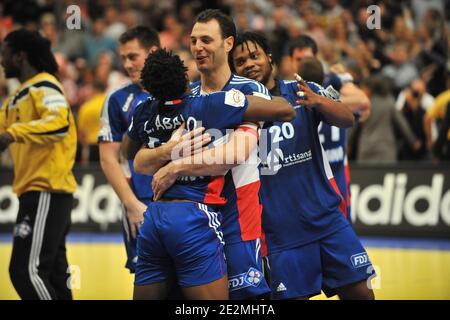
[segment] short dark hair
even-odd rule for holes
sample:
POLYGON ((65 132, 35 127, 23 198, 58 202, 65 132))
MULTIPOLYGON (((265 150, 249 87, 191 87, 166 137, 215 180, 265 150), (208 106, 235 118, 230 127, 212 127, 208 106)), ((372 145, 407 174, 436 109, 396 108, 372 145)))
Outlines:
POLYGON ((223 39, 233 36, 236 39, 236 27, 232 18, 221 11, 217 9, 208 9, 199 13, 195 19, 195 23, 199 22, 200 23, 206 23, 210 21, 216 19, 220 27, 223 39))
MULTIPOLYGON (((247 32, 237 34, 233 47, 229 55, 229 64, 232 71, 235 72, 233 60, 233 54, 237 47, 241 45, 242 51, 244 48, 244 44, 248 42, 252 42, 262 48, 262 49, 266 55, 271 55, 271 49, 267 39, 263 33, 257 32, 245 31, 247 32)), ((248 46, 247 44, 247 49, 249 49, 248 46)))
POLYGON ((302 35, 289 41, 288 46, 289 54, 291 57, 295 49, 300 49, 311 48, 314 55, 316 55, 318 51, 318 49, 317 44, 315 40, 309 36, 305 35, 302 35))
POLYGON ((58 71, 58 65, 54 56, 51 50, 51 44, 49 40, 41 36, 40 32, 25 30, 27 29, 19 29, 8 34, 4 40, 11 49, 13 53, 24 52, 27 54, 27 59, 30 65, 37 69, 38 72, 47 72, 51 74, 56 75, 58 71))
POLYGON ((362 87, 367 87, 372 93, 373 94, 379 95, 385 97, 391 94, 390 88, 392 88, 392 82, 387 78, 383 76, 378 75, 374 75, 364 79, 361 84, 362 87))
POLYGON ((307 81, 311 81, 320 84, 322 84, 324 79, 324 72, 322 64, 319 60, 313 57, 307 57, 309 58, 302 59, 302 60, 299 66, 299 70, 296 70, 301 77, 305 80, 307 81))
POLYGON ((178 55, 174 55, 171 51, 167 51, 164 49, 158 49, 148 55, 141 73, 141 82, 145 90, 146 90, 157 100, 161 102, 178 99, 183 96, 186 90, 188 82, 186 71, 188 70, 178 55))
POLYGON ((137 39, 143 48, 149 49, 153 46, 160 47, 160 41, 158 33, 155 29, 143 26, 137 26, 130 29, 123 33, 119 38, 119 43, 123 45, 124 44, 135 39, 137 39))

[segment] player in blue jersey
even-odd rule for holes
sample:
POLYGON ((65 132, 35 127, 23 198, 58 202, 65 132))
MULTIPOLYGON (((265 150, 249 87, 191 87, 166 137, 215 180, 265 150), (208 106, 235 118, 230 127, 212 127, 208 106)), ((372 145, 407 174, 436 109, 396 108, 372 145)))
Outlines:
POLYGON ((270 49, 264 36, 249 32, 238 37, 232 53, 233 65, 237 73, 263 81, 273 94, 285 97, 296 109, 297 115, 294 121, 282 123, 278 122, 266 123, 264 127, 267 131, 267 154, 259 153, 262 159, 261 178, 261 197, 263 204, 263 227, 266 237, 271 278, 272 298, 281 299, 308 298, 324 290, 327 295, 338 293, 342 299, 373 299, 373 292, 368 287, 366 281, 373 272, 368 256, 345 217, 345 203, 337 187, 324 151, 319 140, 317 128, 321 120, 340 127, 347 127, 353 124, 353 115, 349 108, 323 96, 333 97, 334 93, 331 89, 326 90, 314 83, 285 81, 276 79, 272 72, 270 49), (299 101, 298 92, 299 87, 303 93, 303 98, 299 101))
POLYGON ((148 53, 154 50, 160 46, 159 37, 155 30, 139 26, 126 31, 119 39, 120 44, 119 51, 124 68, 131 79, 131 84, 109 94, 104 104, 101 117, 101 128, 98 136, 100 156, 100 162, 103 172, 124 206, 123 227, 124 239, 127 255, 126 267, 134 273, 136 254, 136 230, 143 220, 143 214, 153 195, 151 189, 151 177, 133 174, 132 161, 128 164, 121 164, 120 157, 120 150, 123 136, 129 125, 134 108, 140 100, 144 100, 149 96, 139 84, 141 71, 148 53))
MULTIPOLYGON (((226 173, 223 194, 227 199, 227 203, 221 210, 224 219, 222 224, 225 242, 225 253, 227 258, 230 299, 252 299, 271 291, 262 275, 261 238, 261 220, 262 208, 259 197, 260 184, 257 159, 256 142, 250 153, 238 155, 244 159, 248 159, 246 163, 234 167, 226 173)), ((231 18, 218 10, 205 10, 198 15, 192 30, 190 47, 200 73, 200 81, 191 85, 192 93, 197 95, 235 88, 247 95, 255 95, 265 97, 269 95, 267 89, 259 82, 232 74, 228 62, 228 55, 233 46, 236 33, 236 28, 231 18)), ((153 178, 154 190, 164 191, 176 179, 178 171, 188 175, 200 175, 206 172, 221 174, 223 168, 219 165, 194 164, 188 165, 175 164, 172 162, 158 170, 153 178)), ((242 130, 236 132, 232 138, 237 145, 249 131, 257 132, 258 125, 250 123, 245 123, 242 130)), ((228 154, 234 153, 232 149, 228 154)))
MULTIPOLYGON (((172 280, 176 278, 187 299, 228 299, 227 269, 223 253, 223 236, 220 225, 221 215, 213 210, 213 206, 226 204, 221 194, 223 183, 223 176, 202 176, 200 177, 181 177, 157 201, 150 203, 145 215, 144 223, 140 229, 137 246, 138 260, 137 264, 134 295, 135 299, 158 299, 165 298, 172 280)), ((161 48, 148 56, 142 74, 142 84, 156 100, 149 99, 137 107, 128 131, 129 137, 138 144, 154 149, 170 140, 173 133, 185 123, 188 130, 193 131, 198 128, 200 122, 207 129, 221 130, 223 137, 226 133, 224 129, 232 129, 241 124, 244 119, 251 121, 273 119, 286 120, 294 118, 295 112, 286 100, 269 101, 256 97, 245 97, 239 90, 233 90, 200 96, 184 95, 188 88, 187 83, 186 69, 178 56, 174 56, 161 48)), ((136 169, 146 165, 145 155, 149 150, 141 149, 135 159, 136 169)))
MULTIPOLYGON (((347 208, 347 218, 351 224, 350 209, 350 172, 348 166, 346 152, 346 129, 330 125, 322 121, 319 127, 319 136, 326 153, 335 178, 340 191, 346 202, 347 208)), ((340 93, 341 101, 349 107, 358 119, 363 120, 369 116, 370 108, 370 101, 365 93, 353 83, 353 79, 351 75, 343 69, 342 65, 336 65, 330 66, 330 72, 326 73, 323 85, 326 88, 330 85, 340 93)), ((314 39, 306 35, 303 35, 295 39, 288 44, 289 52, 293 68, 296 72, 300 74, 299 69, 304 58, 317 58, 318 52, 318 47, 314 39)))

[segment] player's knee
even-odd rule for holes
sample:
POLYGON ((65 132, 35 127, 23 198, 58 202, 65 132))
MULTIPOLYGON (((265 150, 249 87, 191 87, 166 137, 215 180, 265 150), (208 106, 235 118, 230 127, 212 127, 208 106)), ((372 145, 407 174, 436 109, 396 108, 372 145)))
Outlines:
POLYGON ((366 281, 362 281, 362 282, 355 283, 338 289, 337 291, 340 298, 340 299, 345 300, 374 300, 375 298, 373 290, 369 288, 365 282, 366 281))
POLYGON ((373 290, 369 289, 368 288, 364 294, 364 300, 375 300, 375 296, 373 290))

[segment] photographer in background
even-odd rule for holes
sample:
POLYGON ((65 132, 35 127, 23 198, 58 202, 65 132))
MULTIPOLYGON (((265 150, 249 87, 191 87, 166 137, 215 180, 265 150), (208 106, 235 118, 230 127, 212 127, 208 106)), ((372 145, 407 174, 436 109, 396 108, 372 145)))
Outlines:
POLYGON ((426 160, 430 158, 430 155, 426 147, 426 138, 425 129, 423 124, 425 115, 428 109, 434 102, 433 96, 427 92, 425 82, 420 79, 414 79, 408 87, 401 91, 396 102, 396 109, 400 111, 403 114, 412 130, 421 143, 420 149, 415 150, 405 141, 401 139, 399 146, 399 160, 426 160))

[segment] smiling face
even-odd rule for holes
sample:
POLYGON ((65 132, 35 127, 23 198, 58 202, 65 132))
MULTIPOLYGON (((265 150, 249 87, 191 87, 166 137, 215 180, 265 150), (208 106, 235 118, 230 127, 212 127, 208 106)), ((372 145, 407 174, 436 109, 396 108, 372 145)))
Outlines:
POLYGON ((245 41, 242 45, 238 45, 235 49, 233 53, 233 63, 237 74, 260 82, 266 86, 272 72, 272 66, 271 64, 272 60, 271 56, 266 54, 262 48, 256 43, 252 41, 245 41))
POLYGON ((156 45, 149 50, 145 49, 140 43, 138 39, 134 39, 120 45, 119 50, 119 54, 124 67, 128 75, 131 79, 133 83, 139 83, 140 81, 141 70, 143 69, 148 54, 156 49, 156 45))
POLYGON ((190 49, 197 65, 198 70, 202 73, 217 70, 221 65, 229 63, 227 62, 228 54, 233 46, 234 38, 231 36, 227 38, 223 38, 219 23, 214 19, 207 22, 197 22, 194 26, 191 33, 190 49))

